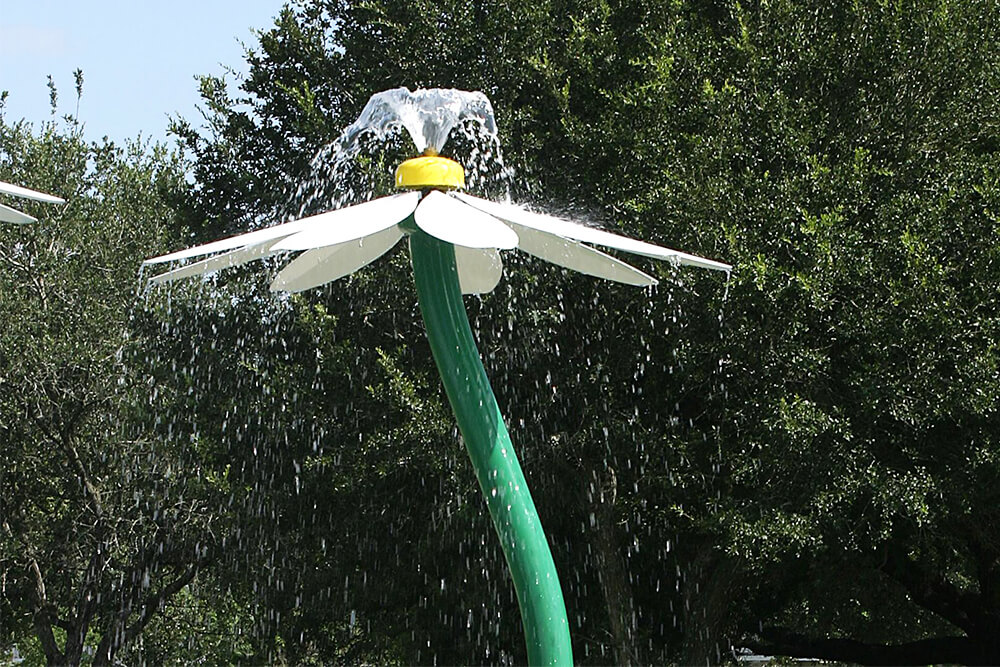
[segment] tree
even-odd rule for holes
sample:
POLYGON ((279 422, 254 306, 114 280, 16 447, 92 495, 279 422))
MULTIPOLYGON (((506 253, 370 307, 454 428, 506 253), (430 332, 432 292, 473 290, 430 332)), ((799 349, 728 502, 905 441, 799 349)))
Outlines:
MULTIPOLYGON (((720 53, 721 71, 703 70, 706 123, 693 138, 692 164, 712 164, 716 173, 696 185, 713 195, 699 213, 725 221, 737 265, 727 313, 734 343, 719 350, 727 365, 731 434, 722 511, 716 518, 729 557, 737 560, 752 617, 733 627, 756 650, 871 663, 996 662, 993 552, 991 460, 996 449, 996 420, 994 356, 995 243, 991 231, 995 197, 996 125, 997 98, 976 92, 997 75, 997 55, 992 48, 994 7, 933 3, 843 6, 781 3, 744 11, 737 8, 706 27, 729 36, 720 53), (759 619, 765 627, 762 638, 752 624, 759 619)), ((696 198, 680 187, 671 200, 696 198)))
POLYGON ((37 130, 25 122, 10 124, 0 116, 0 177, 58 193, 69 202, 63 207, 32 207, 36 225, 0 227, 0 417, 0 517, 0 573, 5 591, 0 607, 1 646, 53 664, 110 664, 134 646, 151 620, 176 600, 213 555, 211 529, 216 509, 214 481, 185 444, 156 426, 143 354, 132 325, 141 302, 137 297, 137 259, 166 247, 175 214, 173 207, 187 187, 179 157, 158 146, 86 142, 76 120, 51 121, 37 130))

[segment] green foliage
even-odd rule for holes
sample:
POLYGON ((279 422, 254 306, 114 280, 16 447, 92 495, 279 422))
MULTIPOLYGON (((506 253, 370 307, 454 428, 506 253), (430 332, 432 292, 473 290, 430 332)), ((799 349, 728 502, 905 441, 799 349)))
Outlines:
POLYGON ((138 259, 166 248, 174 218, 173 205, 187 189, 179 159, 160 146, 88 144, 71 118, 65 126, 47 122, 36 132, 31 125, 0 123, 0 178, 62 196, 67 205, 25 204, 39 220, 35 225, 0 227, 0 365, 0 456, 4 468, 0 483, 0 572, 5 588, 0 614, 4 652, 13 646, 50 664, 108 663, 125 653, 155 613, 177 593, 209 558, 215 491, 182 441, 159 435, 149 424, 147 375, 132 350, 143 345, 134 337, 138 259))
MULTIPOLYGON (((582 663, 723 662, 730 643, 760 651, 876 663, 995 661, 1000 612, 997 521, 1000 149, 1000 68, 994 3, 675 0, 574 0, 406 3, 303 0, 283 10, 248 57, 249 75, 235 91, 222 79, 202 79, 206 127, 175 122, 195 180, 189 192, 167 154, 84 145, 74 134, 3 125, 0 177, 72 197, 65 210, 28 206, 41 226, 1 229, 4 378, 0 382, 4 517, 3 568, 26 591, 25 553, 72 564, 51 599, 65 599, 80 576, 79 556, 63 545, 93 543, 78 485, 38 423, 62 424, 79 404, 89 408, 75 430, 115 517, 138 518, 132 543, 207 544, 209 573, 152 621, 128 656, 159 663, 211 655, 222 661, 505 663, 524 659, 513 591, 438 383, 419 319, 405 250, 346 280, 285 300, 266 293, 270 263, 136 296, 133 263, 149 254, 282 218, 314 155, 352 121, 372 92, 402 85, 479 89, 495 103, 513 195, 659 243, 734 263, 731 278, 646 264, 663 282, 647 294, 600 283, 512 254, 498 290, 465 304, 549 537, 567 598, 576 659, 582 663), (194 645, 170 647, 169 636, 191 625, 204 628, 194 645), (211 638, 235 626, 247 630, 234 642, 211 638), (170 530, 155 521, 172 507, 170 530)), ((405 147, 402 141, 361 154, 356 172, 331 185, 338 197, 367 184, 382 194, 405 147)), ((31 632, 27 609, 4 602, 5 643, 31 632)))

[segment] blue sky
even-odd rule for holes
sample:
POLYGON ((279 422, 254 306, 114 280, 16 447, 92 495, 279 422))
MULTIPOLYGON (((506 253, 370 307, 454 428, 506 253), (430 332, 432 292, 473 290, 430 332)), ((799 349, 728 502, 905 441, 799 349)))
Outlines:
POLYGON ((280 0, 155 0, 0 0, 0 89, 9 92, 4 114, 8 123, 23 118, 37 125, 51 118, 47 77, 51 73, 59 91, 58 115, 76 113, 73 69, 82 68, 85 82, 79 112, 88 139, 96 140, 106 135, 118 142, 141 135, 165 141, 168 116, 175 114, 199 122, 196 74, 222 74, 226 67, 245 72, 242 43, 256 46, 253 30, 270 28, 284 1, 280 0))

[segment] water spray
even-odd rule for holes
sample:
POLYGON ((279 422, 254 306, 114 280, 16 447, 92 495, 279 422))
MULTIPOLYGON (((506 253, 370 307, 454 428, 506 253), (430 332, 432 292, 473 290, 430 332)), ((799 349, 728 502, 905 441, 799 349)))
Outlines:
POLYGON ((470 119, 496 137, 492 106, 482 93, 435 89, 411 91, 401 88, 374 95, 358 120, 343 133, 338 146, 346 153, 364 132, 380 136, 404 126, 423 155, 403 161, 396 170, 395 183, 402 192, 147 260, 151 264, 211 255, 154 277, 154 284, 199 275, 281 253, 302 252, 271 281, 273 291, 302 291, 346 276, 374 261, 408 236, 415 285, 432 352, 512 575, 523 621, 529 665, 571 665, 573 661, 568 621, 561 587, 548 543, 478 351, 461 295, 492 291, 503 273, 499 251, 517 249, 568 269, 625 284, 640 286, 656 285, 657 279, 587 244, 598 245, 678 264, 729 272, 729 265, 532 211, 510 203, 494 202, 460 192, 466 186, 463 166, 439 154, 454 126, 470 119))

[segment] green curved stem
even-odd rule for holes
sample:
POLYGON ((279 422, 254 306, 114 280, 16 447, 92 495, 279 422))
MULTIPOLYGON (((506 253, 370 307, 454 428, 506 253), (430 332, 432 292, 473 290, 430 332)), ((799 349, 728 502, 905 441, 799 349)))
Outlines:
POLYGON ((564 600, 552 557, 540 521, 476 347, 459 288, 453 247, 416 230, 410 236, 411 257, 420 307, 434 357, 504 552, 518 597, 530 665, 572 665, 572 652, 564 600))

